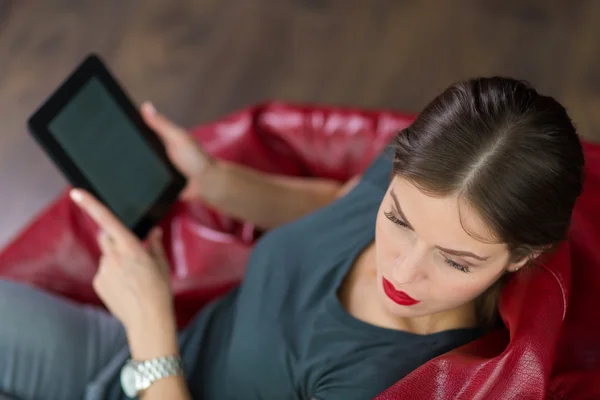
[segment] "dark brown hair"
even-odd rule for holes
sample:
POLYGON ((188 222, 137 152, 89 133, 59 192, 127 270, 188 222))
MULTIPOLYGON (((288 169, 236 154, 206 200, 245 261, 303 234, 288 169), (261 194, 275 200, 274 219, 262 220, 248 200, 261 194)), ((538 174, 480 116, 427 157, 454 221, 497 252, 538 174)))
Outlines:
MULTIPOLYGON (((455 84, 447 89, 427 106, 412 124, 398 135, 395 145, 394 172, 409 180, 426 194, 436 196, 457 194, 476 210, 491 229, 495 241, 506 244, 510 252, 512 262, 553 250, 566 235, 575 201, 582 191, 584 158, 582 148, 574 127, 564 107, 552 97, 541 95, 526 82, 500 77, 474 79, 455 84)), ((504 279, 500 279, 477 300, 477 312, 481 324, 488 325, 497 320, 496 308, 497 300, 504 279)))

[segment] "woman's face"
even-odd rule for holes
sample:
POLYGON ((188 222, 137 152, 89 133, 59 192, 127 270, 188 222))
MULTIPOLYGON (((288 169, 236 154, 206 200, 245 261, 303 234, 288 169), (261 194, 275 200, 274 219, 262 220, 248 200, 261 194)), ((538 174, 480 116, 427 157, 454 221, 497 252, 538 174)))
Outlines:
POLYGON ((521 264, 508 264, 509 252, 504 244, 482 242, 475 237, 492 239, 493 235, 475 211, 456 196, 440 197, 430 197, 402 177, 396 176, 392 181, 382 202, 377 216, 375 249, 377 269, 377 294, 386 311, 394 317, 405 318, 423 317, 454 310, 472 301, 488 288, 504 273, 518 268, 521 264))

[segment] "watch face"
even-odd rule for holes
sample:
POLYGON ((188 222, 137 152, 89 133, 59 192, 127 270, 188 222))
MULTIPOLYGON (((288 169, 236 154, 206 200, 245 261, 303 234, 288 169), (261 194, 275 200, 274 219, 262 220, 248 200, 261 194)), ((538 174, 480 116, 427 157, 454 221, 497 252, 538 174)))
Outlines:
POLYGON ((138 391, 136 386, 138 372, 131 365, 127 364, 122 368, 120 377, 121 381, 121 385, 124 392, 128 397, 133 398, 136 396, 138 391))

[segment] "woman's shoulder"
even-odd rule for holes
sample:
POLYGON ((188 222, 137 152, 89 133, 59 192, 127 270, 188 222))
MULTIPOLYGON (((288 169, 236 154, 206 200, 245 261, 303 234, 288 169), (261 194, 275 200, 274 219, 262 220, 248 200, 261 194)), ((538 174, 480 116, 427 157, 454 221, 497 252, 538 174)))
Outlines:
POLYGON ((379 156, 371 165, 362 177, 359 183, 344 196, 337 199, 331 203, 297 220, 267 232, 259 241, 253 252, 252 260, 263 259, 273 260, 274 256, 280 260, 285 259, 288 263, 302 265, 310 265, 330 263, 343 257, 355 243, 364 241, 365 235, 374 235, 374 230, 377 212, 388 185, 391 168, 391 161, 385 157, 379 156))

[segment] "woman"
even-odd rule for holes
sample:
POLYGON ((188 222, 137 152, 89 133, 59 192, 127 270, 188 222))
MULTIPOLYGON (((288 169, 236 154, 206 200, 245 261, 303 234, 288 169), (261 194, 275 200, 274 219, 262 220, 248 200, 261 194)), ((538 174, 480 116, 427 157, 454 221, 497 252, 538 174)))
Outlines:
POLYGON ((525 83, 505 78, 474 79, 451 86, 426 107, 414 123, 396 136, 393 157, 379 156, 361 178, 341 187, 330 181, 271 176, 209 158, 187 134, 146 105, 141 108, 146 121, 163 139, 171 160, 190 179, 183 198, 203 201, 225 212, 271 230, 260 240, 250 258, 242 285, 204 308, 178 337, 168 279, 168 265, 160 244, 160 231, 152 232, 147 249, 89 194, 74 190, 72 197, 104 230, 98 238, 103 254, 93 286, 111 313, 78 305, 22 285, 0 281, 0 391, 22 399, 125 398, 122 388, 145 399, 370 399, 428 360, 472 340, 498 324, 496 300, 505 277, 523 268, 535 268, 535 261, 552 251, 566 234, 574 204, 582 188, 583 153, 576 132, 564 108, 552 98, 540 95, 525 83))

